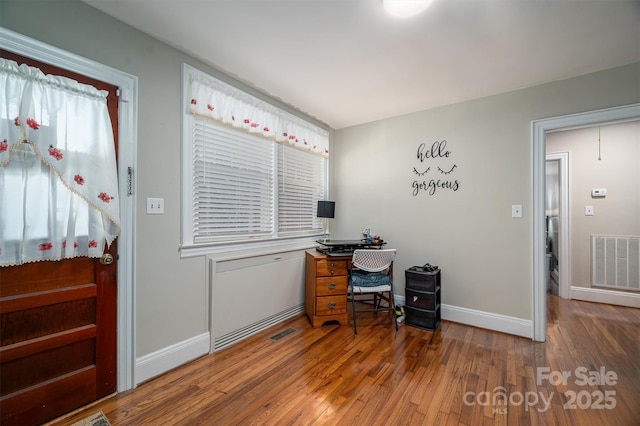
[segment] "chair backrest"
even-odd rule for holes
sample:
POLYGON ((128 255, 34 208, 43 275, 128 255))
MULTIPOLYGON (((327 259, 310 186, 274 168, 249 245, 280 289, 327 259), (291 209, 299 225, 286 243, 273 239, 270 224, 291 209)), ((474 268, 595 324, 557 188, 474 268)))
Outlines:
POLYGON ((396 256, 396 249, 357 249, 353 251, 352 264, 354 268, 369 272, 376 272, 383 271, 390 267, 396 256))

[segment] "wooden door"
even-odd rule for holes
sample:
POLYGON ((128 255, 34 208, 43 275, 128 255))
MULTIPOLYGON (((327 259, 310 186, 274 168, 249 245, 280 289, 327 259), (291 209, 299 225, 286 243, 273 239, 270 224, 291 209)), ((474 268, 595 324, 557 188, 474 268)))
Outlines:
MULTIPOLYGON (((113 256, 114 262, 104 266, 99 260, 81 257, 59 261, 43 261, 11 267, 0 267, 0 424, 5 425, 33 425, 42 423, 116 391, 117 365, 116 333, 117 329, 117 251, 115 241, 107 252, 113 256)), ((114 132, 115 148, 117 154, 117 104, 116 87, 89 78, 4 51, 0 51, 3 57, 40 68, 47 74, 63 75, 109 92, 108 105, 114 132)))

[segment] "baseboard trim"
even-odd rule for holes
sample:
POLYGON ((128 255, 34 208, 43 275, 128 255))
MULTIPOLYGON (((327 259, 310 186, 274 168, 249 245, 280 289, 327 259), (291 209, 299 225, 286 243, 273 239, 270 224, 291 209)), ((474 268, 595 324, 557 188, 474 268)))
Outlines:
POLYGON ((209 353, 210 341, 210 333, 207 332, 202 334, 143 356, 136 359, 135 379, 136 385, 148 380, 201 356, 209 353))
POLYGON ((614 290, 609 290, 592 288, 571 286, 571 299, 592 302, 610 304, 628 307, 640 308, 640 294, 623 292, 614 290))
MULTIPOLYGON (((533 338, 533 322, 529 320, 465 308, 449 305, 441 304, 441 319, 446 320, 486 329, 529 338, 533 338)), ((406 296, 399 295, 395 295, 394 300, 397 305, 405 306, 406 296)))
POLYGON ((442 319, 491 330, 505 333, 529 338, 533 338, 533 321, 499 314, 443 304, 441 314, 442 319))

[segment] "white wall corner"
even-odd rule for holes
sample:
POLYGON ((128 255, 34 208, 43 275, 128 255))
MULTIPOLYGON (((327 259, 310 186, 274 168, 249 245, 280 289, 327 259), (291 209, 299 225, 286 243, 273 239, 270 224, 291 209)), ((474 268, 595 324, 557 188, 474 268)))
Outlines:
POLYGON ((136 359, 135 381, 137 385, 143 382, 168 371, 201 356, 209 353, 210 339, 210 333, 207 332, 202 334, 143 356, 136 359))

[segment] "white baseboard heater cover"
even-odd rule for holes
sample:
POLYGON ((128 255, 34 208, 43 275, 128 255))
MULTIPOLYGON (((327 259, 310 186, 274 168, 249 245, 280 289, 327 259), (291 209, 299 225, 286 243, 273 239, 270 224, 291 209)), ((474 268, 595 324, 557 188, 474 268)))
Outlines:
POLYGON ((640 291, 640 236, 617 236, 591 235, 592 251, 592 286, 603 287, 620 290, 640 291))
POLYGON ((304 304, 279 313, 270 317, 228 333, 214 338, 213 350, 214 352, 220 350, 254 334, 259 332, 304 312, 304 304))
POLYGON ((294 251, 224 260, 209 258, 211 302, 210 325, 212 339, 211 352, 215 352, 267 328, 304 312, 304 251, 294 251))

